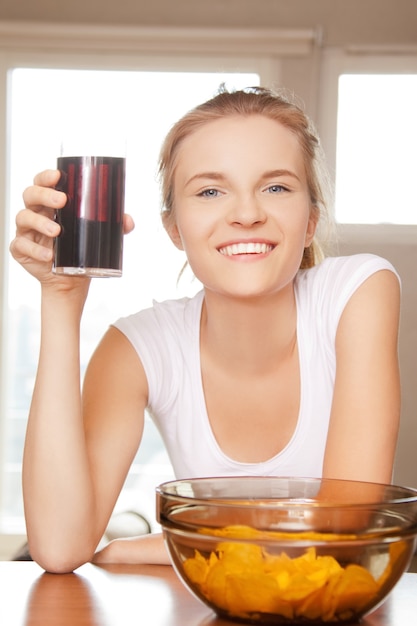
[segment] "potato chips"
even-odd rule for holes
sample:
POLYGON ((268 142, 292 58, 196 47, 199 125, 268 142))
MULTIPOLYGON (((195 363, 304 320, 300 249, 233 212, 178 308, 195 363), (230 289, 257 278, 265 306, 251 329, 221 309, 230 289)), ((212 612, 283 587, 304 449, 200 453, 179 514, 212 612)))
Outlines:
MULTIPOLYGON (((239 542, 239 539, 260 539, 261 532, 249 527, 235 527, 231 526, 214 532, 220 537, 234 537, 234 541, 220 541, 207 558, 196 550, 195 555, 184 562, 184 573, 206 600, 228 615, 256 620, 257 615, 268 614, 278 615, 289 620, 298 619, 329 622, 350 620, 361 614, 372 605, 389 575, 392 564, 389 558, 381 576, 376 578, 364 567, 353 563, 343 566, 331 555, 318 555, 315 547, 308 547, 302 555, 291 559, 285 552, 277 555, 269 554, 264 548, 254 543, 239 542)), ((304 539, 313 541, 324 537, 318 533, 302 533, 304 539)), ((273 532, 272 536, 278 539, 291 537, 286 533, 273 532)), ((334 540, 342 537, 332 534, 334 540)))

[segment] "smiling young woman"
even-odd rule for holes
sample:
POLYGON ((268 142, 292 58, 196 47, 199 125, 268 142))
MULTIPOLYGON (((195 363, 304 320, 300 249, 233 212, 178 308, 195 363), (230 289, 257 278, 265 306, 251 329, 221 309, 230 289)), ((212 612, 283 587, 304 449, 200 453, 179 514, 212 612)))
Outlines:
MULTIPOLYGON (((164 207, 163 222, 174 244, 184 249, 191 267, 204 287, 195 297, 162 302, 119 320, 108 330, 93 356, 80 389, 79 332, 82 311, 88 292, 88 279, 58 276, 51 274, 52 244, 59 231, 52 214, 66 203, 66 197, 53 189, 60 173, 44 171, 24 194, 26 209, 17 216, 17 234, 10 247, 15 258, 40 281, 42 289, 42 337, 38 372, 28 426, 24 459, 24 494, 29 543, 33 558, 50 571, 69 571, 86 561, 167 562, 160 536, 112 542, 100 552, 95 552, 142 437, 144 409, 148 409, 160 431, 177 476, 254 475, 325 476, 388 482, 391 478, 399 418, 399 381, 397 347, 400 288, 395 269, 385 260, 370 254, 324 258, 317 238, 327 218, 326 187, 319 141, 304 111, 281 95, 256 88, 232 93, 224 92, 185 115, 171 130, 162 148, 160 166, 164 207)), ((130 219, 126 219, 125 232, 133 228, 130 219)))
POLYGON ((173 200, 175 222, 168 231, 175 243, 184 249, 193 272, 205 286, 206 299, 214 293, 229 295, 255 296, 279 293, 282 287, 292 281, 300 266, 304 250, 309 247, 314 235, 317 217, 311 203, 303 159, 297 138, 284 126, 261 115, 233 115, 205 124, 182 141, 180 152, 181 157, 175 170, 173 200))

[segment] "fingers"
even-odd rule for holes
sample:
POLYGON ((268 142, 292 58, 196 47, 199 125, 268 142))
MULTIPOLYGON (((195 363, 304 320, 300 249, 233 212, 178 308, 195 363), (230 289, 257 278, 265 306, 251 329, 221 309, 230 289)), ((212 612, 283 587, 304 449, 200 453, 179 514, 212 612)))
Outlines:
POLYGON ((52 170, 48 169, 50 170, 45 170, 37 174, 34 178, 34 185, 48 187, 54 187, 58 183, 61 174, 59 170, 52 170))
POLYGON ((28 208, 19 211, 16 217, 16 236, 10 247, 10 251, 15 258, 22 256, 31 255, 36 259, 49 258, 49 252, 40 249, 40 247, 52 249, 52 239, 60 234, 60 226, 54 220, 54 205, 58 208, 66 199, 65 195, 48 188, 33 186, 24 191, 25 204, 28 208))
POLYGON ((67 200, 66 194, 49 187, 45 187, 40 185, 32 185, 23 191, 23 199, 26 207, 34 211, 37 211, 49 208, 50 212, 63 207, 66 204, 67 200))
POLYGON ((60 234, 60 226, 54 220, 55 210, 65 206, 67 199, 64 193, 56 191, 53 186, 59 181, 60 173, 56 170, 47 170, 35 176, 34 183, 24 191, 23 197, 26 208, 18 212, 16 219, 16 235, 9 247, 11 253, 15 260, 24 266, 32 273, 39 276, 50 270, 52 265, 53 247, 53 239, 60 234))
POLYGON ((53 250, 52 241, 47 239, 35 241, 35 240, 20 236, 16 236, 12 241, 9 248, 14 259, 23 265, 25 265, 31 261, 47 262, 52 261, 53 250))
POLYGON ((16 215, 16 236, 10 244, 10 251, 13 257, 18 261, 23 264, 27 263, 29 259, 40 261, 50 261, 52 257, 53 238, 59 234, 60 230, 60 226, 47 216, 25 208, 16 215))
POLYGON ((131 215, 127 214, 126 213, 123 217, 124 234, 128 234, 129 233, 135 228, 135 224, 133 219, 131 215))
POLYGON ((16 216, 16 234, 26 234, 30 232, 37 233, 40 235, 44 235, 48 237, 54 237, 58 235, 60 231, 60 226, 53 220, 53 216, 46 215, 41 212, 37 212, 27 209, 22 209, 16 216))
MULTIPOLYGON (((60 231, 60 227, 54 220, 54 216, 55 210, 65 206, 67 199, 65 194, 54 189, 51 185, 56 184, 60 175, 59 171, 53 170, 47 170, 37 175, 34 180, 35 184, 27 188, 23 193, 23 198, 26 208, 18 212, 16 219, 16 238, 11 245, 11 251, 14 256, 17 249, 28 248, 20 239, 27 238, 43 246, 52 247, 52 243, 49 239, 57 236, 60 231)), ((34 252, 36 258, 39 258, 35 251, 34 252)))

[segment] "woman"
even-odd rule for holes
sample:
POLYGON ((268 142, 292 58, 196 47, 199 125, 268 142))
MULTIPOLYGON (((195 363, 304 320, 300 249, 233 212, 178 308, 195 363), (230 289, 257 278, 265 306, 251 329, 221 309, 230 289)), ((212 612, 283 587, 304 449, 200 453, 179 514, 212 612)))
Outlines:
MULTIPOLYGON (((190 266, 204 288, 193 299, 165 302, 119 321, 107 331, 90 362, 81 394, 79 361, 80 321, 89 286, 89 279, 57 276, 51 273, 53 239, 60 233, 52 215, 65 204, 65 196, 54 189, 60 174, 51 170, 38 175, 24 194, 26 208, 17 215, 17 235, 11 245, 12 256, 40 281, 42 292, 42 326, 39 365, 28 424, 23 471, 24 499, 31 556, 50 572, 68 572, 87 561, 168 562, 159 534, 114 542, 94 554, 141 440, 146 407, 161 431, 177 477, 235 474, 322 476, 386 482, 391 480, 400 409, 397 346, 400 290, 398 278, 389 262, 370 254, 322 259, 316 233, 327 216, 319 141, 303 111, 280 95, 256 88, 234 93, 223 92, 189 113, 172 128, 162 148, 160 167, 164 203, 163 222, 174 244, 185 251, 190 266)), ((133 229, 132 220, 126 217, 125 231, 133 229)))

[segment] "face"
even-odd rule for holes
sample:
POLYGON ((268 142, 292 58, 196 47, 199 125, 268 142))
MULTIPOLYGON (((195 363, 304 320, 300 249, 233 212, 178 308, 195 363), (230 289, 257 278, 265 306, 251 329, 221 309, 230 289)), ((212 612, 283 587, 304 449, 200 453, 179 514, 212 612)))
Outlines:
POLYGON ((297 138, 281 124, 260 115, 246 117, 238 116, 228 117, 207 123, 184 140, 179 149, 177 166, 174 177, 174 204, 175 220, 168 231, 175 244, 185 251, 192 270, 207 290, 227 295, 250 297, 276 293, 291 284, 299 268, 304 248, 311 243, 315 229, 315 221, 311 214, 311 207, 302 154, 297 138))

